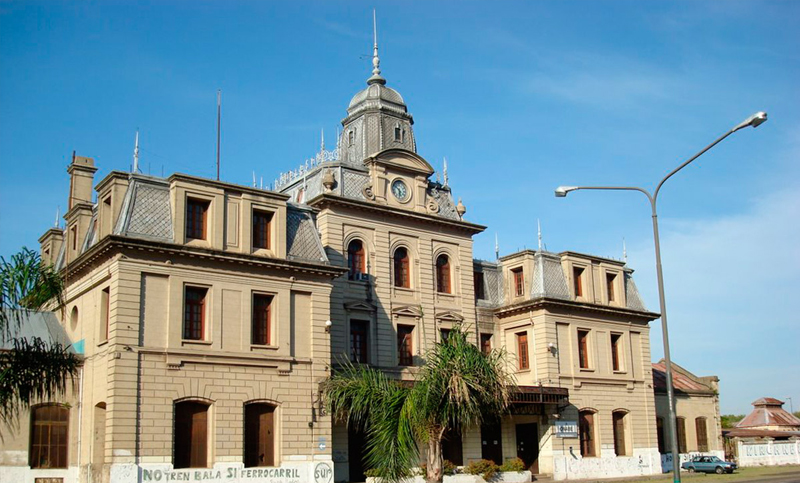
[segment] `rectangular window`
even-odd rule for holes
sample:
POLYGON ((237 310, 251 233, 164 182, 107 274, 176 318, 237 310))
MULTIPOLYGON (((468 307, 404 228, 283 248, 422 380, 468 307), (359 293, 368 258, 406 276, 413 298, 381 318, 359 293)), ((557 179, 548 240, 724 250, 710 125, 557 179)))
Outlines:
POLYGON ((475 300, 485 300, 484 280, 484 276, 482 272, 474 272, 473 276, 474 286, 475 300))
POLYGON ((274 413, 275 407, 267 404, 259 403, 245 405, 245 459, 244 463, 246 467, 275 466, 274 449, 275 444, 274 431, 274 413))
POLYGON ((104 223, 105 227, 104 229, 106 234, 111 234, 113 230, 113 226, 112 199, 110 195, 104 199, 103 204, 102 216, 104 216, 104 223))
POLYGON ((481 351, 484 355, 488 355, 491 351, 491 342, 492 334, 480 334, 481 351))
POLYGON ((414 327, 406 325, 397 325, 397 332, 398 362, 399 366, 413 366, 413 333, 414 327))
POLYGON ((207 214, 210 203, 207 201, 188 198, 186 205, 186 239, 196 239, 205 240, 207 237, 207 214))
POLYGON ((685 418, 680 417, 676 419, 677 423, 676 425, 677 431, 678 447, 680 455, 687 453, 686 439, 685 422, 685 418))
POLYGON ((440 329, 440 341, 444 344, 447 340, 451 330, 449 329, 440 329))
POLYGON ((109 337, 110 321, 110 286, 101 291, 101 299, 100 303, 101 309, 101 336, 103 341, 107 341, 109 337))
POLYGON ((273 296, 262 294, 253 294, 252 325, 252 344, 257 345, 269 345, 271 341, 271 307, 273 296))
POLYGON ((515 295, 517 297, 521 297, 524 293, 524 276, 522 267, 512 270, 514 283, 515 295))
POLYGON ((700 452, 705 452, 709 451, 708 444, 708 440, 706 424, 706 418, 699 417, 695 419, 696 430, 697 440, 697 450, 700 452))
POLYGON ((611 336, 611 343, 612 365, 613 371, 622 371, 622 366, 621 362, 622 358, 622 334, 612 333, 611 336))
POLYGON ((520 370, 525 370, 529 369, 529 364, 528 341, 527 332, 516 333, 518 362, 520 370))
POLYGON ((186 340, 204 340, 205 325, 206 299, 208 288, 186 286, 185 289, 184 312, 183 337, 186 340))
POLYGON ((70 237, 73 251, 77 250, 77 243, 78 239, 77 230, 77 226, 72 226, 70 230, 70 237))
POLYGON ((588 343, 589 331, 585 330, 578 330, 578 339, 579 361, 579 367, 583 369, 589 369, 589 360, 588 343))
POLYGON ((573 267, 573 276, 574 292, 575 298, 583 296, 582 280, 584 268, 573 267))
POLYGON ((625 441, 624 420, 625 414, 620 412, 614 412, 612 415, 613 428, 614 444, 615 454, 618 456, 626 456, 625 441))
POLYGON ((351 343, 350 359, 352 362, 363 363, 368 363, 368 328, 369 324, 368 321, 360 320, 350 320, 350 345, 351 343))
POLYGON ((270 229, 272 216, 272 213, 258 210, 254 210, 252 219, 253 223, 252 229, 253 247, 255 249, 270 249, 271 247, 270 229))
POLYGON ((664 454, 666 453, 665 446, 664 425, 664 421, 662 417, 657 417, 657 435, 658 447, 659 453, 664 454))
POLYGON ((612 274, 606 274, 606 281, 608 301, 613 302, 616 300, 615 295, 615 285, 616 275, 612 274))
POLYGON ((31 468, 68 468, 67 456, 69 409, 58 405, 49 404, 31 408, 31 429, 29 461, 31 468))

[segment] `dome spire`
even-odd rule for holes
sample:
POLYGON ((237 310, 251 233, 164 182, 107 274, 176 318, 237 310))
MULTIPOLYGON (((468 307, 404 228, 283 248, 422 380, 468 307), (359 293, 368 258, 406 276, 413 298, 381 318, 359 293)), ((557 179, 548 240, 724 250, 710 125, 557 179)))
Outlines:
POLYGON ((372 62, 373 66, 372 75, 367 81, 368 85, 377 84, 385 85, 386 81, 387 80, 380 75, 380 61, 378 53, 377 31, 376 12, 373 8, 373 38, 374 42, 373 49, 373 57, 372 62))

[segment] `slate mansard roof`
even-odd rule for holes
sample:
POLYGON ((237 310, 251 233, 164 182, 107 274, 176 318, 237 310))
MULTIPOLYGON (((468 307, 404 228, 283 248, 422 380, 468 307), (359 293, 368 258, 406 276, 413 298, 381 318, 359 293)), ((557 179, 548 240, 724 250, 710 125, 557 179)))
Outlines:
MULTIPOLYGON (((125 194, 119 216, 116 221, 112 234, 137 239, 164 243, 177 244, 173 230, 175 214, 172 209, 170 199, 170 185, 167 179, 137 174, 129 174, 130 183, 125 194)), ((318 263, 329 263, 322 245, 315 223, 312 211, 307 207, 287 203, 286 237, 287 247, 287 259, 318 263)), ((96 231, 98 211, 95 204, 89 230, 81 246, 81 253, 86 252, 99 241, 99 235, 96 231)), ((58 269, 63 267, 65 242, 55 264, 58 269)))

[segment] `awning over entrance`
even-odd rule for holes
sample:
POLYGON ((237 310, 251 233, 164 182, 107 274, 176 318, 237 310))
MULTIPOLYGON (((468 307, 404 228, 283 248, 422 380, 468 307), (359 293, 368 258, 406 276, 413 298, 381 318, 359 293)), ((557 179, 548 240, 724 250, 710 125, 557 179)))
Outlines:
POLYGON ((559 387, 535 386, 518 386, 516 391, 512 393, 511 400, 512 404, 511 411, 512 414, 544 414, 545 404, 551 404, 566 405, 569 403, 568 396, 568 389, 559 387))

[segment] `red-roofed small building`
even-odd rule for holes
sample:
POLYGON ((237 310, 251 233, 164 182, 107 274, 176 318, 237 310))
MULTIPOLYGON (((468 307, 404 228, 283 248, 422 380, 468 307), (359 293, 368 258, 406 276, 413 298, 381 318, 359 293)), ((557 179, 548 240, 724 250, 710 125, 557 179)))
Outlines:
MULTIPOLYGON (((724 450, 721 434, 721 422, 719 406, 719 378, 715 376, 697 376, 673 362, 672 367, 677 421, 678 445, 682 460, 690 454, 706 454, 724 457, 724 450)), ((665 472, 671 469, 671 450, 667 423, 669 414, 669 407, 666 386, 666 365, 663 359, 653 365, 653 383, 654 387, 659 451, 662 455, 662 465, 665 472)))
POLYGON ((780 431, 800 431, 800 419, 782 408, 784 402, 774 398, 766 397, 762 397, 752 403, 754 407, 753 411, 735 425, 737 429, 758 429, 780 431))

